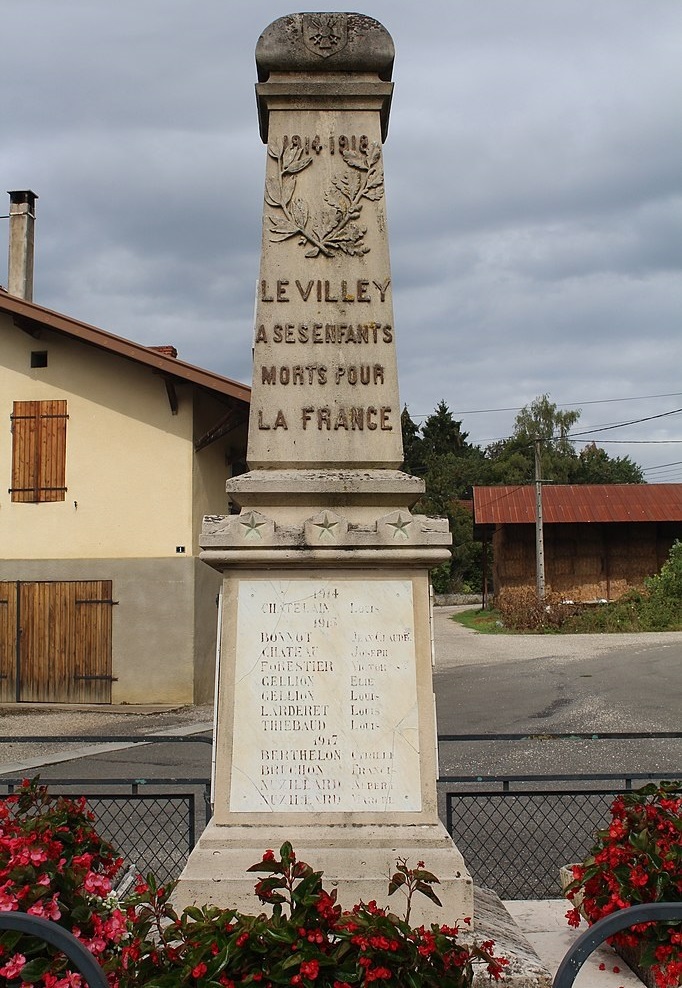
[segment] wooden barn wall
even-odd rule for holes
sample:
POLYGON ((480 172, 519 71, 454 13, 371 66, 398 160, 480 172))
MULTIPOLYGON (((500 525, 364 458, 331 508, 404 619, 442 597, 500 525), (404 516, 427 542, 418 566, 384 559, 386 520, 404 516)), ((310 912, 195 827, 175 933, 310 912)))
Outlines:
MULTIPOLYGON (((645 578, 658 572, 665 561, 676 538, 682 539, 682 523, 595 523, 581 524, 546 525, 544 529, 545 559, 545 577, 547 590, 577 601, 620 598, 629 588, 641 585, 645 578)), ((495 595, 518 588, 534 588, 536 581, 535 528, 529 525, 507 525, 497 527, 493 537, 493 583, 495 595)))

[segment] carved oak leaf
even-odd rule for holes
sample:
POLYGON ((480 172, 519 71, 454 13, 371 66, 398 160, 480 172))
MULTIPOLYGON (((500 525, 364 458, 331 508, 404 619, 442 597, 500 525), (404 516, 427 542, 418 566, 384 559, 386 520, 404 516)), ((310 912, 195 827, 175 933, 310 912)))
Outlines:
POLYGON ((363 153, 350 150, 343 150, 342 156, 346 164, 354 168, 367 171, 369 167, 367 155, 363 154, 363 153))
POLYGON ((332 180, 334 186, 351 202, 356 198, 362 185, 362 174, 358 171, 347 172, 340 176, 336 177, 332 180))
POLYGON ((367 156, 367 161, 370 168, 380 161, 381 154, 380 149, 377 143, 373 143, 368 151, 367 156))
POLYGON ((333 225, 335 225, 339 218, 339 215, 346 211, 348 203, 348 198, 342 190, 340 190, 334 181, 334 187, 328 190, 324 194, 324 199, 330 205, 334 211, 332 224, 329 228, 330 231, 333 225))
POLYGON ((321 209, 318 223, 313 225, 313 232, 319 241, 324 241, 327 236, 335 229, 341 216, 341 212, 336 208, 330 209, 321 209))
POLYGON ((374 188, 370 188, 364 193, 364 197, 371 201, 375 201, 379 200, 383 198, 384 192, 383 185, 379 185, 374 188))
POLYGON ((361 228, 351 222, 345 229, 341 231, 333 238, 335 242, 339 243, 344 242, 357 242, 366 233, 366 229, 361 228))

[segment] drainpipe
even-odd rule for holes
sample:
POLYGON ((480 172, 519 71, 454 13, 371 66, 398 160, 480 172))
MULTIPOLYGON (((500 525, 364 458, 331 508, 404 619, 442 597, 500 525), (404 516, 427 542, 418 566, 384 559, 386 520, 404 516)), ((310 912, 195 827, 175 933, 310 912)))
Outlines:
POLYGON ((30 190, 9 191, 10 201, 9 226, 8 287, 8 293, 31 302, 33 297, 35 204, 38 196, 30 190))

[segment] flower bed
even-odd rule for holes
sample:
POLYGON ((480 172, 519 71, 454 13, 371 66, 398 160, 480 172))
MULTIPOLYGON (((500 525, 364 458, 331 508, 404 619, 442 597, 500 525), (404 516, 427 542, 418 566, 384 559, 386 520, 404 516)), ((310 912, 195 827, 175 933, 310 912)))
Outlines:
MULTIPOLYGON (((492 941, 464 945, 458 941, 459 927, 433 924, 428 928, 410 926, 409 917, 413 896, 421 893, 440 905, 434 886, 439 882, 420 861, 413 870, 400 858, 389 884, 389 894, 403 893, 406 910, 404 920, 369 901, 344 912, 336 901, 336 891, 325 891, 321 874, 297 859, 293 847, 284 843, 278 856, 270 849, 250 870, 261 875, 254 888, 258 899, 270 912, 247 915, 210 906, 189 907, 179 917, 170 903, 173 886, 159 887, 152 876, 138 880, 134 893, 122 902, 112 890, 112 879, 122 863, 112 847, 98 837, 83 801, 51 796, 34 781, 0 803, 0 910, 21 910, 54 919, 84 942, 104 967, 112 988, 177 988, 227 988, 253 984, 265 988, 294 985, 306 988, 361 988, 376 983, 387 988, 467 988, 472 984, 475 966, 482 966, 492 978, 500 979, 507 961, 494 955, 492 941)), ((69 971, 66 960, 48 946, 15 931, 0 934, 0 985, 21 988, 34 984, 48 988, 80 988, 80 976, 69 971)))
MULTIPOLYGON (((638 903, 682 901, 682 785, 678 782, 666 782, 659 786, 649 785, 637 791, 618 796, 611 806, 612 818, 608 828, 597 832, 596 842, 587 858, 580 864, 572 866, 573 880, 565 887, 565 894, 574 904, 567 914, 568 924, 578 927, 581 914, 591 923, 618 910, 638 903)), ((629 964, 640 971, 643 980, 656 988, 675 988, 682 983, 682 922, 672 921, 663 923, 646 922, 614 935, 609 941, 629 964)))

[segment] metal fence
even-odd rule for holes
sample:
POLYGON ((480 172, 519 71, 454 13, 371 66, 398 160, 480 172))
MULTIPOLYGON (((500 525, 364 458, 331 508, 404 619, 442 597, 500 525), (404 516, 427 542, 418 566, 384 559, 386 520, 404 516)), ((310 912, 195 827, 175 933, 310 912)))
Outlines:
MULTIPOLYGON (((681 779, 682 772, 605 775, 509 775, 443 776, 439 784, 440 807, 448 830, 463 855, 476 884, 494 889, 504 899, 556 898, 561 895, 558 877, 559 866, 583 859, 593 842, 594 832, 607 824, 610 804, 617 793, 662 778, 681 779)), ((47 779, 51 792, 85 796, 96 818, 98 829, 142 875, 152 870, 162 881, 177 877, 211 813, 209 780, 204 778, 152 778, 135 780, 47 779)), ((593 740, 682 739, 682 734, 661 732, 648 734, 530 735, 440 735, 440 747, 448 743, 505 742, 583 738, 593 740)), ((149 735, 98 737, 97 741, 148 743, 192 740, 210 742, 210 738, 149 735)), ((10 792, 21 780, 0 778, 0 791, 10 792)), ((94 739, 74 735, 52 739, 63 742, 94 739)), ((49 740, 13 737, 12 741, 49 740)))
MULTIPOLYGON (((594 842, 595 831, 606 826, 610 818, 610 807, 616 795, 662 779, 681 779, 682 772, 661 773, 478 775, 445 776, 440 779, 439 790, 446 828, 462 853, 476 885, 492 888, 502 899, 537 899, 562 897, 558 868, 584 858, 594 842)), ((680 740, 682 734, 669 732, 643 734, 542 735, 541 740, 591 741, 680 740)), ((508 734, 504 735, 449 735, 438 738, 441 745, 451 742, 474 744, 478 742, 510 743, 540 740, 529 735, 508 734)))
MULTIPOLYGON (((196 841, 197 835, 211 817, 210 784, 208 778, 158 779, 123 780, 69 779, 49 779, 49 791, 56 795, 85 796, 88 809, 95 815, 97 831, 101 837, 111 842, 124 859, 126 866, 143 875, 153 872, 161 883, 178 877, 196 841), (116 786, 130 791, 111 792, 116 786)), ((0 779, 0 789, 9 794, 20 784, 21 779, 0 779)))

